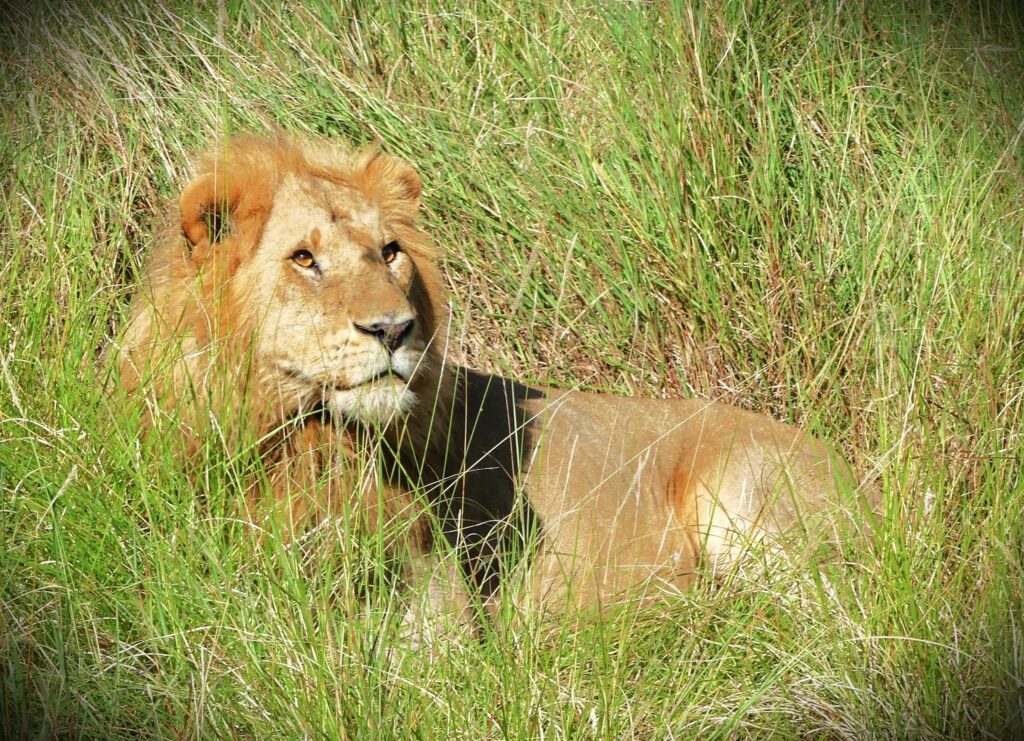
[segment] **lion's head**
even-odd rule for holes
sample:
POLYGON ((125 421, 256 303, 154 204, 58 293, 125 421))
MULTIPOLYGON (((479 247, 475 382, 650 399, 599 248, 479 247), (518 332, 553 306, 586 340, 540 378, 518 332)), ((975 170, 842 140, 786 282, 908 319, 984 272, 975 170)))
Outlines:
POLYGON ((354 152, 333 144, 278 139, 236 138, 202 161, 198 174, 183 190, 152 255, 123 340, 121 375, 126 388, 148 388, 161 409, 182 405, 185 399, 220 416, 245 413, 264 431, 311 410, 322 409, 337 418, 382 425, 405 414, 436 381, 442 342, 439 331, 444 297, 425 235, 416 226, 421 190, 420 178, 404 161, 369 148, 354 152))

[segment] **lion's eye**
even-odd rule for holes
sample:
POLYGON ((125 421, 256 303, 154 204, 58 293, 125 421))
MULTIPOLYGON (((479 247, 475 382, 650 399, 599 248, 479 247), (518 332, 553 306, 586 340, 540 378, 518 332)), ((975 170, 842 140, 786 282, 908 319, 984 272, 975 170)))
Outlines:
POLYGON ((382 247, 382 257, 385 263, 389 263, 393 262, 398 253, 401 251, 398 242, 392 241, 382 247))
POLYGON ((310 268, 315 266, 316 262, 314 256, 308 250, 301 249, 294 252, 291 256, 291 260, 297 265, 303 268, 310 268))

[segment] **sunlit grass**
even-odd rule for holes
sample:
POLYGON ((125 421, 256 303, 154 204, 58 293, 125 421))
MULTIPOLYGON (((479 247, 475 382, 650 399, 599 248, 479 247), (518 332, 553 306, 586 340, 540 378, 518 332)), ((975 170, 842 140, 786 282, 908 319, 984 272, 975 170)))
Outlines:
POLYGON ((1007 737, 1024 729, 1024 487, 1021 421, 1024 396, 1023 26, 1010 5, 939 10, 934 5, 751 3, 535 5, 495 3, 372 5, 226 3, 206 14, 157 4, 110 11, 67 4, 22 11, 2 26, 0 345, 0 710, 3 735, 329 737, 918 737, 1007 737), (233 131, 274 128, 366 141, 374 137, 415 164, 425 181, 424 221, 442 250, 452 292, 454 356, 472 366, 548 384, 641 395, 711 397, 774 414, 837 442, 886 496, 873 545, 854 546, 829 562, 703 581, 690 593, 593 622, 498 623, 445 653, 410 655, 394 647, 402 606, 388 590, 365 602, 353 598, 358 563, 384 558, 382 541, 353 554, 339 522, 292 542, 252 538, 239 519, 231 462, 211 448, 196 480, 166 443, 139 444, 134 421, 109 389, 107 350, 118 329, 157 214, 189 173, 190 155, 233 131))

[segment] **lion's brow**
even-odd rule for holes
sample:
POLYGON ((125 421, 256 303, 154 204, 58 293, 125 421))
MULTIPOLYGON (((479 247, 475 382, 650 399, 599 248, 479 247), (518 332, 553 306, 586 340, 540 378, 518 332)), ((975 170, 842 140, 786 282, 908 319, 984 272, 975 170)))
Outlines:
POLYGON ((379 239, 373 234, 372 230, 358 226, 350 225, 345 230, 345 235, 348 240, 368 249, 376 249, 379 245, 379 239))

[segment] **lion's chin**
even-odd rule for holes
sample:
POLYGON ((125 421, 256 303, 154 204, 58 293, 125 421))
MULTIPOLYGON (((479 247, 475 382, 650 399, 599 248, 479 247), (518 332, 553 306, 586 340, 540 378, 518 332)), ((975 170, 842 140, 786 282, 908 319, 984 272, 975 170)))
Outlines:
POLYGON ((408 388, 408 384, 390 378, 370 382, 351 389, 334 389, 327 401, 327 407, 334 416, 385 426, 402 417, 413 408, 416 401, 416 394, 408 388))

